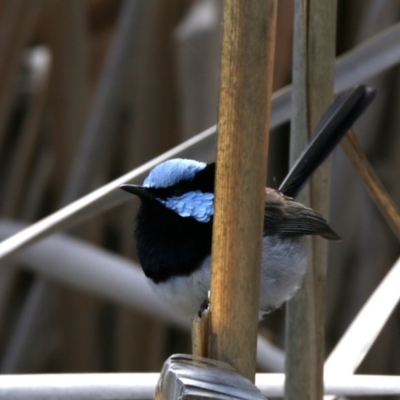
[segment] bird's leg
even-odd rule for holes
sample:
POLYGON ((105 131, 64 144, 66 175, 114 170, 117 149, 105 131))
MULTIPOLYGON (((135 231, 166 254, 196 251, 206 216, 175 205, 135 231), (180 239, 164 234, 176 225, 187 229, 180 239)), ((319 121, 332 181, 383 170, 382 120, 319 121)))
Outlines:
POLYGON ((210 291, 208 291, 207 297, 201 304, 198 313, 198 317, 201 319, 205 311, 207 311, 209 308, 210 300, 209 302, 210 296, 210 291))

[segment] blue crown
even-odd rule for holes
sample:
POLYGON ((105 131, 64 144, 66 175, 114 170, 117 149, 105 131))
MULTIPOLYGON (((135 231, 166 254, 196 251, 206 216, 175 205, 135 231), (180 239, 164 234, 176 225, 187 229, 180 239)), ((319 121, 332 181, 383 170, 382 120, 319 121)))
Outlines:
POLYGON ((206 163, 196 161, 187 159, 170 159, 158 165, 152 169, 143 184, 145 187, 160 188, 164 188, 172 186, 183 180, 192 180, 196 173, 202 170, 206 167, 206 163))

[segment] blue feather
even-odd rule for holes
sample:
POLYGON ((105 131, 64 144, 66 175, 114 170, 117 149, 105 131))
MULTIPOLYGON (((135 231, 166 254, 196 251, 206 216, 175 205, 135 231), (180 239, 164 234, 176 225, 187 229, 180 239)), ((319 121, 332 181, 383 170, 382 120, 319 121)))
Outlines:
POLYGON ((159 199, 160 202, 170 209, 174 211, 182 217, 192 217, 201 222, 209 222, 214 213, 214 193, 206 193, 199 191, 192 191, 178 197, 172 197, 165 200, 159 199))
POLYGON ((192 180, 196 173, 202 170, 206 167, 206 163, 196 161, 187 159, 170 159, 158 165, 152 169, 147 177, 144 181, 144 186, 154 188, 164 188, 172 186, 183 180, 192 180))

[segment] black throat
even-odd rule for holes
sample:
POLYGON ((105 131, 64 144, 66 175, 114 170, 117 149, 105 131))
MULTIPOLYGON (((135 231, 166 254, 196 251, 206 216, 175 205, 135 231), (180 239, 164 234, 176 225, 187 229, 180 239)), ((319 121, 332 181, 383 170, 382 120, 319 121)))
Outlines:
POLYGON ((187 276, 200 267, 205 258, 211 254, 212 228, 212 220, 206 223, 199 222, 191 217, 184 218, 164 206, 156 200, 143 201, 136 218, 135 238, 137 243, 138 255, 145 275, 156 283, 164 282, 175 276, 187 276))

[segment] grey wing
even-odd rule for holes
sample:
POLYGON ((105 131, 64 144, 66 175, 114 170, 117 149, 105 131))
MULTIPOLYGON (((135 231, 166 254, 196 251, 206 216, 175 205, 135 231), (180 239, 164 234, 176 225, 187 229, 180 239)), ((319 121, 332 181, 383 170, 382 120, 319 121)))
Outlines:
POLYGON ((333 230, 322 216, 315 211, 301 204, 273 189, 266 188, 266 194, 264 224, 264 236, 272 235, 291 236, 318 235, 330 240, 340 240, 340 238, 333 230))

